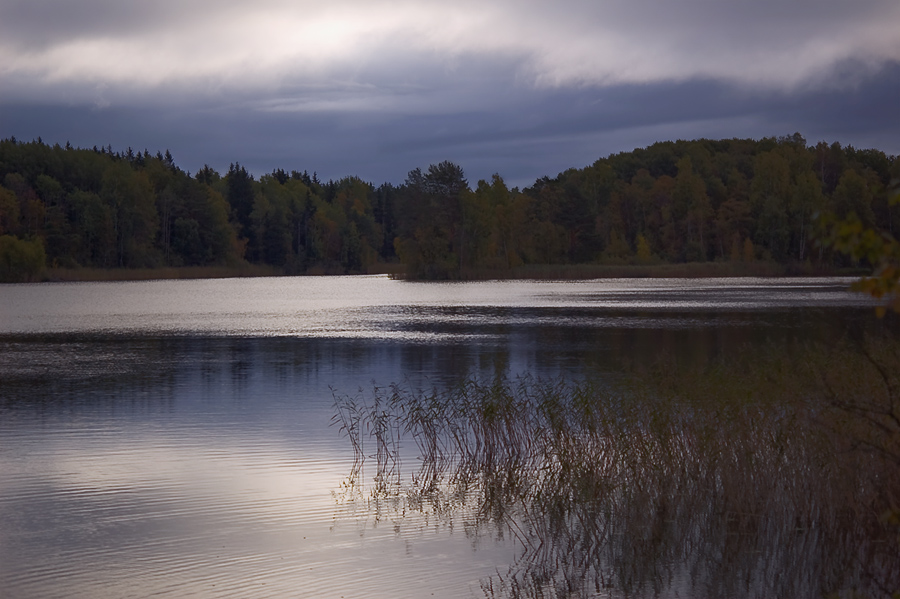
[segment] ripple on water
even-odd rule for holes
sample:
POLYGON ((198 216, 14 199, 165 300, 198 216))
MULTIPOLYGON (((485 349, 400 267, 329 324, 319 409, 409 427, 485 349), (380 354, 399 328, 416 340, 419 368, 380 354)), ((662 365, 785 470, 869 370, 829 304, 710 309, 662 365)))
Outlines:
POLYGON ((519 282, 433 285, 408 283, 380 277, 325 277, 0 287, 0 561, 0 587, 4 598, 249 597, 479 597, 478 581, 513 562, 517 549, 511 537, 500 543, 470 535, 471 515, 459 510, 452 518, 398 512, 364 499, 341 496, 341 485, 352 469, 352 450, 332 422, 332 388, 344 393, 400 381, 423 389, 470 375, 567 374, 607 368, 611 356, 642 360, 663 348, 693 348, 698 360, 761 339, 824 335, 823 317, 808 307, 865 306, 865 302, 838 289, 840 282, 823 281, 800 285, 761 281, 700 282, 666 281, 519 282))

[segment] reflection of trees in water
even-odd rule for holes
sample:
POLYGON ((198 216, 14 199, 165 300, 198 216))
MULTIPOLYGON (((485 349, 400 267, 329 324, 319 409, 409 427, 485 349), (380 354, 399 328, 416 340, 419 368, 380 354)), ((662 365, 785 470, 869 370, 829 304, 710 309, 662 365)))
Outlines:
POLYGON ((831 591, 853 589, 875 595, 900 587, 900 561, 896 537, 877 518, 900 488, 896 466, 847 449, 844 440, 821 425, 828 412, 821 403, 794 401, 707 403, 641 398, 586 384, 548 383, 525 378, 513 383, 501 380, 490 384, 473 381, 454 389, 424 393, 397 386, 375 390, 373 394, 338 398, 336 416, 358 454, 350 483, 359 484, 364 462, 375 460, 374 498, 405 513, 427 512, 461 520, 478 536, 514 535, 522 547, 518 561, 481 584, 488 597, 554 597, 680 595, 696 597, 819 597, 831 591), (422 463, 406 480, 400 473, 401 438, 413 438, 422 463))
POLYGON ((138 409, 167 409, 172 405, 177 367, 171 355, 171 343, 155 338, 134 339, 123 337, 98 338, 62 335, 41 337, 7 337, 0 339, 0 409, 16 406, 38 410, 49 409, 54 410, 63 405, 73 408, 80 405, 103 403, 138 409), (122 401, 122 390, 128 390, 127 402, 122 401))

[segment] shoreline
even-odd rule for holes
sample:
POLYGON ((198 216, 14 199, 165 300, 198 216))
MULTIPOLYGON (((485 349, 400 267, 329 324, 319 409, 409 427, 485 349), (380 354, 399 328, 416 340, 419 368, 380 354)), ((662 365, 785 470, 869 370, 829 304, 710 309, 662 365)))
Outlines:
MULTIPOLYGON (((728 262, 665 263, 636 265, 594 264, 542 265, 526 265, 505 269, 466 269, 456 278, 447 280, 466 281, 511 280, 581 280, 611 278, 690 278, 860 276, 867 274, 865 269, 842 269, 818 267, 807 264, 783 264, 759 261, 750 263, 728 262)), ((100 282, 267 277, 293 275, 277 267, 261 265, 242 265, 237 266, 171 267, 135 269, 47 268, 41 276, 39 282, 100 282)), ((415 281, 426 280, 406 277, 401 264, 375 264, 362 273, 351 273, 364 275, 387 274, 394 278, 415 281)), ((343 274, 322 269, 313 269, 297 276, 323 276, 343 274)))
POLYGON ((746 262, 718 262, 626 264, 600 264, 596 263, 551 265, 524 265, 506 269, 465 269, 457 277, 448 279, 429 279, 398 276, 413 281, 441 280, 462 281, 515 280, 574 280, 646 278, 676 279, 711 278, 738 278, 745 277, 768 278, 795 277, 833 277, 837 276, 860 277, 870 275, 872 270, 861 268, 835 268, 802 263, 779 263, 762 261, 746 262))
POLYGON ((561 265, 525 265, 506 270, 475 269, 462 272, 461 280, 526 279, 549 280, 578 280, 612 278, 720 278, 743 277, 769 277, 860 276, 868 272, 862 269, 842 269, 819 267, 807 264, 783 264, 772 262, 755 261, 750 263, 740 262, 705 262, 638 264, 583 264, 561 265))

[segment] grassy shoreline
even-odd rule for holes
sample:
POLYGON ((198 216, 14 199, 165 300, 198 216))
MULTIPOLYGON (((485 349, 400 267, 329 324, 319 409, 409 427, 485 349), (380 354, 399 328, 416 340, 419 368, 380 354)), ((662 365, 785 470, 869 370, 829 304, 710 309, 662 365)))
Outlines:
POLYGON ((461 272, 460 280, 502 280, 525 279, 548 280, 578 280, 612 278, 698 278, 828 276, 862 276, 868 272, 862 269, 841 269, 815 266, 808 264, 785 264, 759 261, 755 262, 706 262, 639 264, 579 264, 557 265, 525 265, 508 269, 468 269, 461 272))
MULTIPOLYGON (((238 266, 200 266, 147 268, 139 269, 117 268, 102 269, 98 268, 47 268, 38 281, 42 282, 91 282, 202 279, 263 277, 284 276, 291 274, 275 266, 246 264, 238 266)), ((363 274, 396 274, 399 270, 398 265, 386 264, 376 264, 363 274)), ((319 276, 341 274, 319 269, 312 269, 301 276, 319 276)))
MULTIPOLYGON (((525 265, 508 269, 465 269, 457 280, 470 281, 501 280, 580 280, 604 278, 712 278, 735 277, 839 276, 859 276, 866 271, 817 267, 806 264, 782 264, 771 262, 736 263, 731 262, 696 262, 675 264, 667 263, 640 265, 596 264, 540 265, 525 265)), ((200 279, 283 276, 290 273, 273 266, 244 264, 239 266, 168 267, 136 269, 116 268, 105 269, 93 268, 47 268, 40 277, 40 282, 89 282, 200 279)), ((368 268, 365 274, 387 274, 396 278, 406 278, 402 264, 379 263, 368 268)), ((341 274, 321 269, 312 269, 302 276, 315 276, 341 274)))

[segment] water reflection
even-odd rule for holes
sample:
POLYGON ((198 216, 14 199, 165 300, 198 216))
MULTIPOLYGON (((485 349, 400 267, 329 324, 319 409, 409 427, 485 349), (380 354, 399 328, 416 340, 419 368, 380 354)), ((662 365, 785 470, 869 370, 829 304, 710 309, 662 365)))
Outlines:
POLYGON ((840 591, 856 596, 876 596, 900 586, 900 555, 895 532, 869 511, 893 506, 900 488, 896 463, 853 452, 821 422, 823 406, 808 403, 688 405, 621 393, 583 383, 543 382, 527 378, 516 381, 470 382, 461 387, 423 392, 397 386, 340 398, 337 418, 357 456, 345 487, 352 500, 376 504, 382 518, 432 520, 463 527, 474 538, 514 538, 520 549, 516 561, 481 582, 485 597, 619 597, 640 596, 739 597, 821 597, 840 591), (414 444, 418 459, 403 449, 404 443, 414 444))
POLYGON ((608 318, 608 324, 596 320, 590 326, 622 326, 620 311, 653 312, 665 322, 676 323, 665 312, 720 312, 818 307, 857 307, 871 304, 863 296, 846 291, 849 280, 832 279, 600 280, 576 282, 485 282, 461 284, 427 284, 396 281, 383 277, 284 277, 278 278, 76 284, 0 285, 0 334, 81 333, 168 335, 331 337, 433 342, 442 340, 462 323, 477 326, 534 326, 551 310, 572 310, 576 317, 608 318))
POLYGON ((397 335, 371 339, 325 335, 318 337, 251 337, 77 333, 0 336, 0 381, 3 387, 0 406, 21 400, 31 404, 77 397, 94 401, 126 391, 131 398, 165 402, 177 381, 199 374, 208 379, 226 369, 236 394, 253 377, 282 382, 301 376, 346 388, 369 384, 375 378, 384 383, 407 380, 455 382, 474 374, 555 376, 560 373, 614 372, 624 365, 652 361, 659 355, 676 356, 687 365, 696 366, 725 355, 814 342, 827 344, 848 335, 894 327, 890 320, 878 320, 866 309, 786 309, 756 312, 686 312, 621 311, 614 313, 592 308, 535 309, 531 308, 415 308, 416 320, 412 323, 401 315, 389 325, 397 335))
POLYGON ((409 346, 326 340, 168 337, 80 336, 3 338, 0 383, 0 584, 4 597, 140 597, 151 594, 182 597, 295 595, 298 588, 320 597, 419 596, 457 597, 513 555, 501 546, 473 554, 468 539, 445 530, 409 529, 399 539, 391 526, 374 529, 365 513, 349 524, 335 515, 348 513, 333 498, 353 457, 330 422, 333 400, 330 387, 357 388, 404 377, 405 363, 420 362, 422 380, 437 372, 444 378, 471 368, 478 358, 457 345, 424 356, 409 346), (441 573, 429 576, 437 555, 443 556, 441 573))
MULTIPOLYGON (((884 328, 859 299, 840 290, 842 283, 829 280, 772 291, 774 282, 647 282, 411 284, 378 277, 0 286, 0 585, 4 597, 268 596, 364 597, 481 596, 481 580, 502 595, 502 585, 525 587, 521 539, 552 526, 553 510, 526 512, 507 484, 463 477, 452 495, 385 493, 374 499, 342 486, 355 455, 332 422, 334 396, 399 382, 411 389, 450 388, 473 376, 489 381, 522 375, 578 381, 599 375, 612 382, 625 367, 672 355, 679 364, 696 368, 722 357, 838 340, 849 330, 884 328), (665 296, 667 309, 653 308, 665 296), (741 296, 745 310, 732 307, 741 296)), ((657 574, 627 573, 637 562, 628 557, 653 546, 655 519, 629 527, 579 511, 559 512, 569 524, 564 539, 601 534, 618 539, 622 561, 608 563, 622 580, 652 581, 657 574), (604 529, 577 529, 578 520, 593 516, 604 529)), ((653 571, 681 580, 683 556, 664 543, 653 571)), ((685 523, 679 534, 699 545, 704 522, 685 523)), ((417 464, 414 444, 390 450, 406 466, 417 464)), ((656 514, 655 496, 630 503, 656 514)), ((491 472, 516 472, 519 465, 500 461, 491 472)), ((713 555, 731 556, 730 545, 713 543, 713 555)), ((559 553, 567 568, 584 557, 559 553)), ((651 481, 661 489, 674 482, 659 476, 651 481)), ((402 482, 385 475, 385 491, 402 482)), ((719 508, 701 503, 700 515, 719 508)), ((532 547, 546 553, 553 543, 532 547)))

